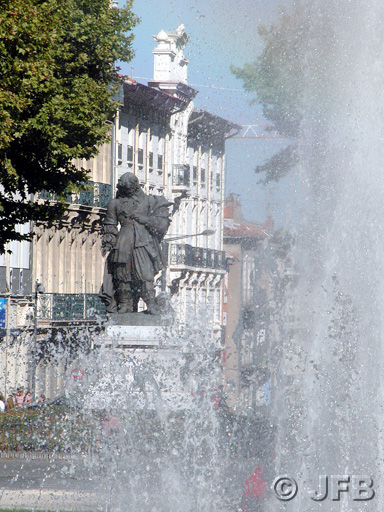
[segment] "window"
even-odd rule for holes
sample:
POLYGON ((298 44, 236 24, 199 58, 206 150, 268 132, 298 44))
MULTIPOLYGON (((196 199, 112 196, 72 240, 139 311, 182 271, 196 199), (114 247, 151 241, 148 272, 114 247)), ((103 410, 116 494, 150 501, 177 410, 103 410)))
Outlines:
POLYGON ((173 165, 173 185, 176 186, 189 186, 190 182, 190 166, 188 165, 177 164, 173 165))
POLYGON ((244 308, 242 312, 242 316, 243 324, 244 329, 253 329, 255 326, 255 311, 250 308, 244 308))
POLYGON ((159 154, 158 156, 157 167, 158 171, 161 171, 162 173, 163 167, 163 155, 159 154))
POLYGON ((128 145, 127 148, 127 162, 129 163, 133 163, 134 158, 133 155, 133 147, 128 145))
POLYGON ((149 152, 149 170, 152 171, 153 169, 153 152, 149 152))
POLYGON ((139 149, 138 152, 138 164, 142 166, 144 163, 144 154, 143 149, 139 149))
POLYGON ((200 173, 200 179, 202 187, 205 187, 206 173, 205 169, 203 168, 201 168, 200 173))
POLYGON ((250 387, 254 382, 253 375, 255 370, 253 367, 249 366, 248 367, 242 368, 240 374, 240 383, 241 387, 246 388, 250 387))
POLYGON ((117 154, 118 161, 118 165, 121 165, 122 163, 123 158, 122 156, 123 152, 122 148, 122 144, 118 144, 118 152, 117 150, 118 156, 117 154))
POLYGON ((221 181, 221 177, 219 173, 217 173, 216 176, 216 187, 219 188, 220 188, 221 181))
POLYGON ((193 183, 197 183, 197 166, 193 166, 193 183))

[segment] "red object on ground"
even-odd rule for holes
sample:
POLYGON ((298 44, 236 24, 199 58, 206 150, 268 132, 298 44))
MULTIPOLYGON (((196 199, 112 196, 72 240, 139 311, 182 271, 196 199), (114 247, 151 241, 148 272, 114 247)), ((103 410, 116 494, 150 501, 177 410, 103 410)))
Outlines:
POLYGON ((262 469, 260 464, 250 478, 246 480, 244 485, 245 489, 245 496, 256 497, 263 499, 265 496, 266 483, 261 475, 262 469))
POLYGON ((218 409, 220 407, 221 403, 221 397, 219 393, 220 392, 216 392, 211 398, 211 402, 213 402, 213 405, 214 409, 218 409))
POLYGON ((246 512, 248 508, 248 504, 249 498, 253 499, 257 499, 257 501, 262 501, 265 497, 266 485, 265 481, 261 475, 262 471, 260 464, 250 478, 245 481, 244 486, 244 495, 242 508, 242 512, 246 512))
POLYGON ((108 417, 103 421, 102 422, 102 427, 104 432, 108 437, 119 432, 121 427, 119 418, 114 416, 108 415, 108 417))
POLYGON ((73 376, 74 380, 82 380, 84 376, 84 371, 80 369, 75 369, 71 371, 71 375, 73 376))

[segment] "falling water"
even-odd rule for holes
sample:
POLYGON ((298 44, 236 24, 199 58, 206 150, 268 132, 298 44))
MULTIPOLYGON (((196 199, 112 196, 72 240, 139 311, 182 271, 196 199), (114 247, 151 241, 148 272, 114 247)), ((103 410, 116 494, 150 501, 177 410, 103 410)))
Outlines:
POLYGON ((208 317, 202 311, 195 319, 191 318, 191 327, 170 326, 159 330, 160 347, 146 351, 122 349, 118 338, 106 341, 105 336, 95 340, 96 350, 79 358, 77 364, 87 369, 85 378, 72 383, 70 397, 73 402, 80 403, 85 422, 100 422, 92 456, 86 462, 92 473, 101 476, 105 492, 102 497, 107 511, 114 512, 167 512, 178 509, 187 512, 224 510, 225 493, 223 473, 225 448, 221 442, 220 422, 212 400, 220 380, 220 368, 217 362, 217 342, 208 317))
MULTIPOLYGON (((283 502, 281 510, 309 511, 314 510, 382 510, 382 497, 378 488, 382 477, 383 375, 381 361, 383 357, 384 263, 384 148, 383 144, 384 98, 384 6, 382 1, 359 2, 354 0, 316 0, 309 3, 307 32, 301 46, 303 89, 301 134, 298 151, 300 163, 296 171, 307 190, 306 209, 294 255, 299 282, 289 301, 294 308, 300 325, 290 337, 287 333, 282 346, 284 372, 279 375, 277 414, 280 418, 276 474, 288 474, 297 480, 299 488, 297 497, 289 503, 283 502), (312 501, 307 490, 317 489, 319 475, 368 475, 373 477, 376 496, 371 502, 356 502, 344 492, 341 501, 334 501, 329 497, 323 502, 312 501)), ((270 510, 280 509, 276 499, 270 510)))

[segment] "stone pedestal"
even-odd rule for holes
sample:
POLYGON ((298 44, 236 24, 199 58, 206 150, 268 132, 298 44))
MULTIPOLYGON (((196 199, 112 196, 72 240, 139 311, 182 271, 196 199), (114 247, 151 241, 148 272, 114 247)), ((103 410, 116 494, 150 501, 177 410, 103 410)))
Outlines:
POLYGON ((146 394, 146 399, 155 404, 156 393, 153 393, 153 383, 156 382, 156 387, 161 396, 161 403, 168 409, 182 409, 188 406, 190 394, 184 390, 180 374, 180 369, 183 365, 183 356, 178 345, 178 340, 174 335, 170 337, 171 328, 170 323, 164 317, 139 313, 131 313, 127 314, 112 314, 105 326, 105 333, 100 340, 106 347, 123 355, 126 360, 132 362, 135 368, 145 368, 144 379, 147 383, 146 394))
POLYGON ((123 348, 145 348, 158 347, 162 345, 166 337, 167 321, 159 315, 150 315, 143 313, 130 313, 128 314, 115 314, 111 315, 109 320, 105 326, 105 343, 123 348))
POLYGON ((116 314, 111 314, 107 325, 134 326, 160 326, 165 324, 166 320, 162 316, 158 315, 152 315, 142 312, 138 313, 130 313, 122 314, 114 313, 116 314))

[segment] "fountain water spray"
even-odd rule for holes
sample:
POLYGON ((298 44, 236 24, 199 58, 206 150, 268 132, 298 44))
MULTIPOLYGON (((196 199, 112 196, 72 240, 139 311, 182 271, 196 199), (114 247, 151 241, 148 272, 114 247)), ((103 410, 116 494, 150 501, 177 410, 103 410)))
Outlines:
POLYGON ((158 348, 145 351, 121 349, 118 339, 112 341, 112 345, 105 345, 103 338, 94 341, 99 349, 78 359, 77 364, 86 369, 84 378, 72 383, 71 400, 82 403, 82 413, 87 420, 97 424, 93 455, 88 464, 95 472, 103 476, 106 489, 106 508, 111 511, 158 511, 183 510, 192 512, 201 510, 216 511, 222 510, 226 484, 224 476, 223 450, 220 444, 220 425, 212 398, 220 382, 221 371, 217 361, 217 346, 216 337, 205 315, 201 313, 188 327, 180 328, 169 326, 158 348))
MULTIPOLYGON (((294 254, 295 263, 300 280, 290 299, 290 307, 294 306, 300 327, 290 338, 287 333, 283 345, 283 374, 279 375, 280 398, 277 402, 280 418, 277 472, 296 476, 299 482, 299 494, 284 510, 318 510, 320 505, 309 498, 308 491, 316 484, 319 475, 371 475, 378 486, 382 471, 382 439, 383 421, 382 399, 383 373, 380 363, 383 357, 384 257, 384 174, 383 170, 384 152, 382 141, 384 96, 383 33, 384 9, 383 4, 374 0, 364 4, 353 1, 316 0, 307 3, 305 19, 308 30, 300 46, 303 82, 301 105, 302 120, 298 145, 299 162, 296 171, 307 191, 306 216, 301 226, 294 254)), ((325 501, 326 510, 381 510, 383 503, 379 494, 369 502, 355 501, 345 493, 340 501, 325 501)))

